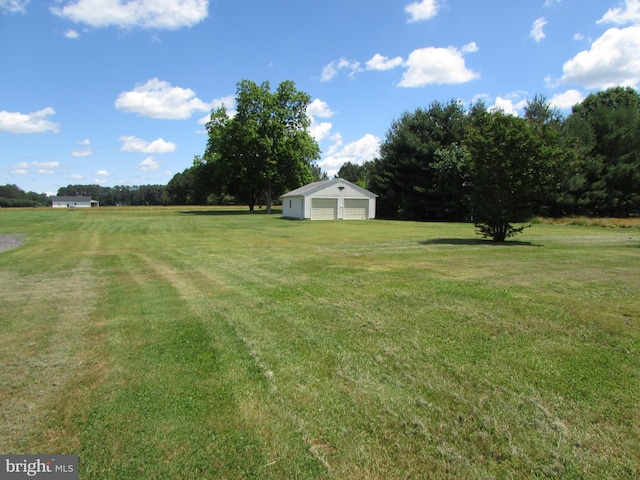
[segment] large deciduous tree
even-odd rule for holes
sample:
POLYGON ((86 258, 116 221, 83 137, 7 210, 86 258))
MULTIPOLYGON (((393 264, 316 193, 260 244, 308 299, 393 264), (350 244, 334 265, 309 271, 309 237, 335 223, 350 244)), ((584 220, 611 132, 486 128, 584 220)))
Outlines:
POLYGON ((237 113, 231 118, 224 106, 212 112, 207 128, 208 134, 208 144, 201 162, 211 165, 212 169, 201 169, 214 177, 212 184, 216 185, 218 189, 232 195, 249 205, 250 210, 264 199, 267 206, 267 213, 271 213, 272 198, 290 189, 296 188, 314 179, 313 168, 320 152, 318 145, 306 129, 311 125, 306 110, 311 99, 309 95, 296 89, 293 81, 283 81, 273 93, 268 82, 264 82, 260 85, 248 80, 243 80, 237 84, 236 105, 237 113))

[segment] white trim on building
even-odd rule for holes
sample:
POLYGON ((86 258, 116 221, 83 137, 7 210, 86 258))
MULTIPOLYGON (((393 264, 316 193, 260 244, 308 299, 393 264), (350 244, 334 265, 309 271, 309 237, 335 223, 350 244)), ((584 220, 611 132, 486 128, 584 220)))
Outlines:
POLYGON ((84 208, 97 207, 99 206, 99 202, 90 198, 92 197, 86 196, 51 196, 51 206, 54 208, 84 208))
POLYGON ((344 179, 336 178, 335 179, 315 182, 296 189, 281 196, 283 212, 283 217, 293 219, 330 220, 363 220, 375 218, 377 195, 344 179))

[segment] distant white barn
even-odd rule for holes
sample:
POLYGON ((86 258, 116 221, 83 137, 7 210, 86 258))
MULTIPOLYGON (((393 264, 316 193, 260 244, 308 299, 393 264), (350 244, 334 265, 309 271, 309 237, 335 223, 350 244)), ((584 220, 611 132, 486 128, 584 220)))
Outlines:
POLYGON ((309 184, 289 192, 281 196, 283 213, 283 218, 296 219, 327 220, 365 220, 375 218, 376 210, 376 201, 377 195, 361 187, 341 178, 337 178, 329 180, 320 181, 309 184))
POLYGON ((53 208, 84 208, 97 207, 100 202, 92 200, 90 196, 51 196, 51 204, 53 208))

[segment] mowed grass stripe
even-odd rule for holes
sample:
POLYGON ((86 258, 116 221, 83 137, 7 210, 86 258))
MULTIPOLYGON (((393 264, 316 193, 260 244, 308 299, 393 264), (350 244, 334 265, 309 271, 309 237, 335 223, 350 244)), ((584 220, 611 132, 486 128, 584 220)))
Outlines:
POLYGON ((102 386, 99 396, 111 400, 94 406, 83 429, 82 456, 87 465, 97 465, 96 475, 107 474, 109 478, 240 478, 246 477, 281 478, 297 471, 313 476, 324 469, 308 452, 293 426, 282 422, 269 411, 267 382, 242 342, 230 327, 216 301, 217 294, 203 295, 210 285, 191 283, 168 265, 161 265, 144 255, 120 255, 106 260, 114 280, 110 288, 109 340, 111 364, 108 381, 102 386))
MULTIPOLYGON (((101 209, 56 216, 59 223, 50 221, 50 212, 22 212, 6 233, 29 233, 28 245, 0 258, 9 273, 34 271, 26 262, 35 255, 43 271, 69 270, 77 259, 62 246, 77 237, 80 253, 100 280, 79 358, 96 358, 75 374, 84 381, 65 381, 63 393, 74 400, 51 415, 48 432, 59 431, 58 439, 41 440, 36 446, 77 449, 90 478, 444 478, 523 477, 544 476, 570 478, 637 478, 640 462, 639 379, 640 297, 640 231, 537 224, 509 245, 499 246, 475 238, 471 225, 400 222, 289 222, 263 215, 213 215, 214 210, 142 209, 101 209), (26 213, 36 213, 37 222, 24 221, 26 213)), ((35 446, 33 435, 23 440, 21 450, 35 446)), ((14 310, 17 317, 27 313, 24 305, 14 310)))

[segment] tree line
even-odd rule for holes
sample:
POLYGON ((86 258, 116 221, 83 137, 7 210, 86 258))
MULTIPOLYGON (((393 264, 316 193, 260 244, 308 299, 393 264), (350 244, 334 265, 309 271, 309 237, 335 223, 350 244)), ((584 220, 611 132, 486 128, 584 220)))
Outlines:
POLYGON ((458 101, 434 102, 427 108, 405 113, 393 122, 381 146, 379 157, 362 165, 344 164, 337 176, 363 185, 378 194, 378 213, 387 217, 417 220, 470 220, 477 224, 481 233, 500 240, 518 232, 512 224, 525 221, 535 215, 556 217, 579 215, 595 217, 626 217, 640 213, 640 95, 631 87, 615 87, 589 96, 565 117, 542 96, 537 96, 528 102, 522 118, 491 110, 480 102, 467 109, 458 101))
POLYGON ((0 208, 17 207, 35 207, 46 206, 50 204, 48 196, 42 193, 26 192, 14 184, 7 184, 0 187, 0 208))
POLYGON ((60 188, 57 193, 58 196, 88 196, 98 201, 101 206, 158 206, 171 204, 166 185, 152 185, 126 186, 120 185, 112 187, 108 187, 92 184, 88 185, 70 185, 60 188))

